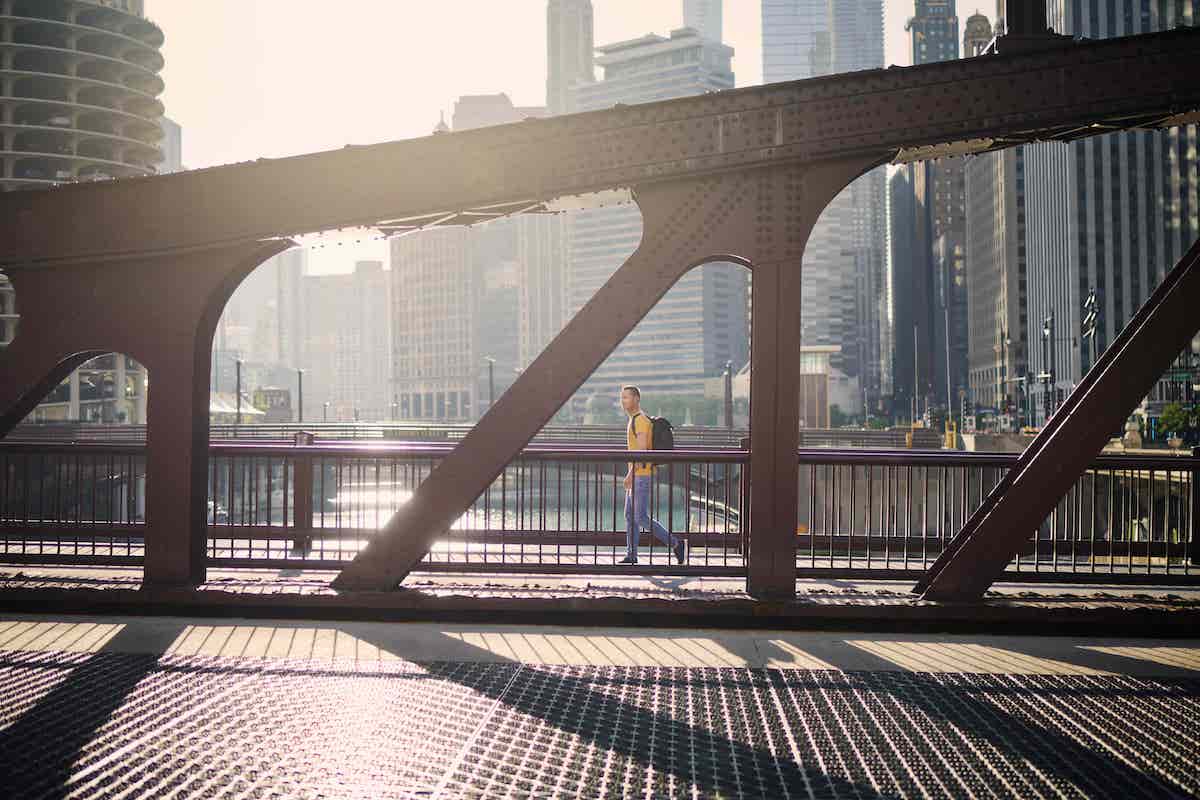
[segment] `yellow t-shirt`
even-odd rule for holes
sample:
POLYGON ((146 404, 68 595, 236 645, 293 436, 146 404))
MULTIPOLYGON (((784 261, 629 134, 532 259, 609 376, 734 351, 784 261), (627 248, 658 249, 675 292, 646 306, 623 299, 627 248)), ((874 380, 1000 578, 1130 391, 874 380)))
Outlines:
MULTIPOLYGON (((637 438, 638 434, 645 433, 648 439, 652 437, 653 425, 645 413, 640 413, 631 419, 630 423, 627 427, 627 445, 629 450, 639 450, 648 449, 641 446, 637 438)), ((653 474, 653 466, 648 463, 635 463, 635 476, 647 476, 653 474)))

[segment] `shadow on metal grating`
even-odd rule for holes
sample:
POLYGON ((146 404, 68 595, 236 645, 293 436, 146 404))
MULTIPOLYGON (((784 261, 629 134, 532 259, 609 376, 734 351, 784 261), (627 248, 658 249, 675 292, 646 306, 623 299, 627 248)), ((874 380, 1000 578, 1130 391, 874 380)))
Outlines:
POLYGON ((1146 680, 1105 676, 1035 676, 669 667, 555 667, 504 663, 304 660, 16 652, 0 657, 0 783, 7 797, 335 797, 342 798, 692 796, 833 798, 1006 796, 1171 797, 1197 793, 1200 752, 1195 724, 1200 680, 1146 680))

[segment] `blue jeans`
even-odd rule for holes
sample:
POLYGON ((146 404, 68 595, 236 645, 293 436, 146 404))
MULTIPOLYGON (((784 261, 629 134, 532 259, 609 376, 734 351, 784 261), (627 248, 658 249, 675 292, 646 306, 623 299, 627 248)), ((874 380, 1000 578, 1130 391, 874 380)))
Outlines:
POLYGON ((653 476, 634 476, 633 490, 626 493, 625 510, 627 541, 627 556, 636 557, 638 549, 638 538, 642 529, 649 529, 657 540, 670 547, 677 545, 677 539, 660 523, 650 517, 650 493, 653 476))

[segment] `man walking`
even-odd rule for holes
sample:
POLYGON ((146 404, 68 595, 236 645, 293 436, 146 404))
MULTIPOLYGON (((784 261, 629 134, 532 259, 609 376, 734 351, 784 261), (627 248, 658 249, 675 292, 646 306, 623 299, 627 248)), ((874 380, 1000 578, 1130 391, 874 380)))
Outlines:
MULTIPOLYGON (((630 462, 624 482, 626 492, 625 505, 625 515, 627 526, 627 554, 620 564, 637 564, 638 540, 642 529, 649 529, 660 542, 672 548, 679 564, 686 562, 686 542, 681 538, 673 536, 660 522, 650 517, 650 499, 653 471, 653 464, 630 462)), ((640 409, 640 391, 637 386, 627 385, 621 388, 621 406, 630 419, 627 428, 627 446, 630 451, 652 450, 653 423, 640 409)))

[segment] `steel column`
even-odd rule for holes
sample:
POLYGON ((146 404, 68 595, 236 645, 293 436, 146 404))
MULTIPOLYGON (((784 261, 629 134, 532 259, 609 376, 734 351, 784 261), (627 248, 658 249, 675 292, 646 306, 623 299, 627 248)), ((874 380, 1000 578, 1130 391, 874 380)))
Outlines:
POLYGON ((797 264, 773 263, 756 265, 752 283, 751 414, 750 501, 753 522, 747 564, 747 590, 754 596, 773 598, 794 597, 796 575, 795 538, 798 516, 799 375, 801 271, 797 264))

